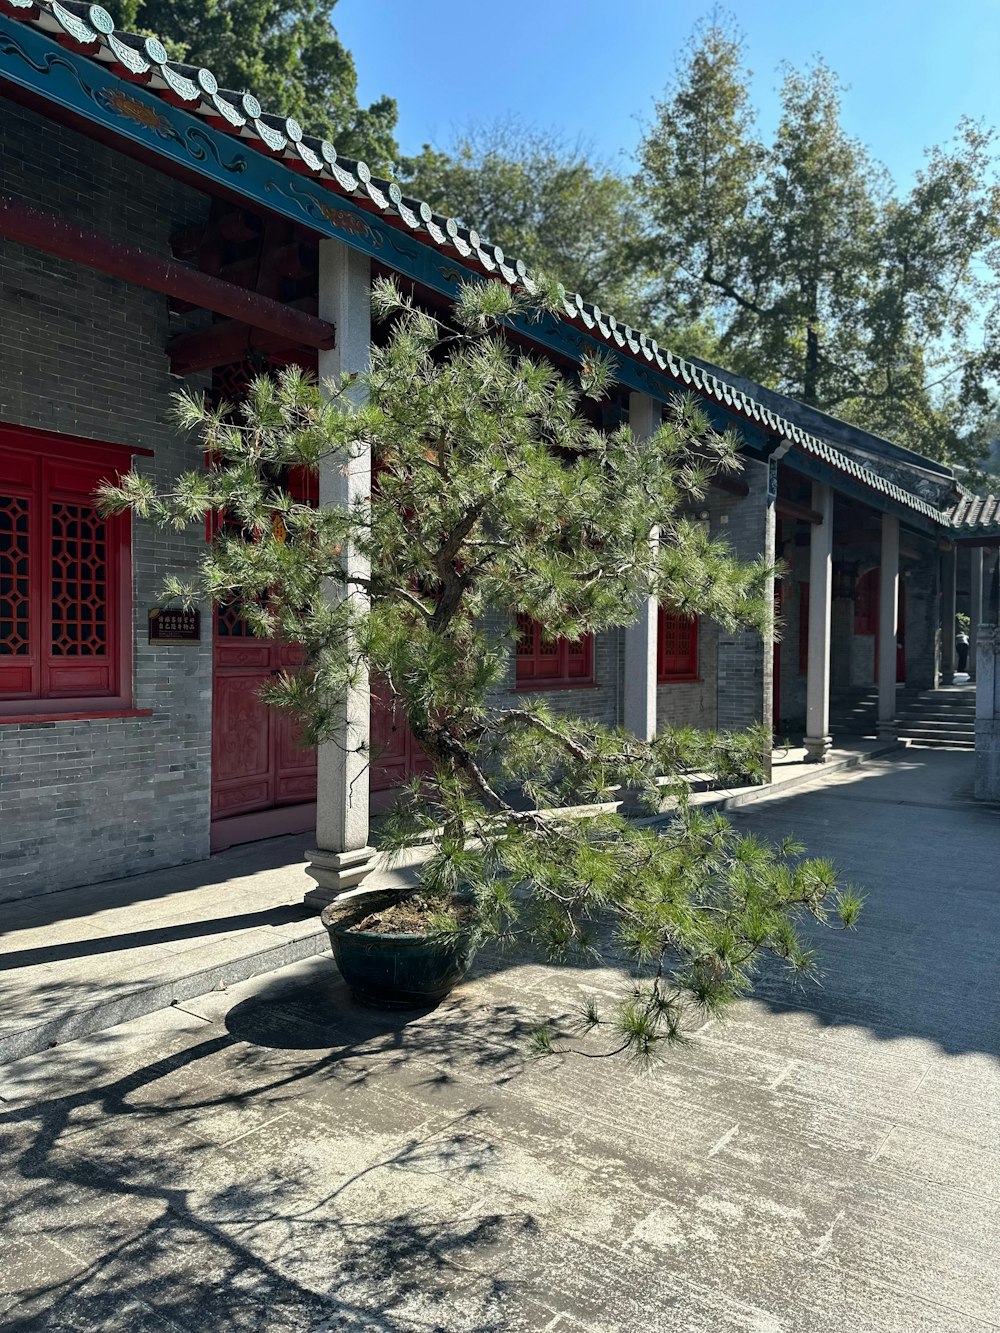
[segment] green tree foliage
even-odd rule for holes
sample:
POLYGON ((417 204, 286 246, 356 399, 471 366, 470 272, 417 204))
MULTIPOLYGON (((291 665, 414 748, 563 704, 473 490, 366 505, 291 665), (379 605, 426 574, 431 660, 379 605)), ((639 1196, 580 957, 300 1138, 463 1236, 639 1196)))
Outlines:
POLYGON ((680 326, 707 312, 718 331, 718 362, 756 380, 933 456, 972 461, 979 418, 990 409, 1000 343, 1000 192, 994 180, 995 135, 970 122, 962 121, 953 143, 931 151, 910 192, 900 193, 861 143, 842 129, 839 81, 824 64, 784 73, 779 124, 770 145, 761 140, 750 103, 741 42, 714 25, 697 35, 643 142, 637 186, 648 209, 654 259, 662 273, 662 321, 680 326))
POLYGON ((554 275, 569 292, 578 292, 636 328, 648 329, 652 317, 649 299, 651 275, 645 265, 640 210, 630 182, 624 177, 591 161, 583 145, 567 145, 555 135, 526 127, 515 119, 477 128, 459 137, 447 152, 425 145, 421 154, 401 162, 401 177, 412 194, 476 229, 491 241, 535 270, 554 275))
POLYGON ((267 111, 296 118, 307 132, 331 140, 343 155, 363 159, 376 170, 389 171, 398 153, 394 137, 397 116, 395 100, 384 96, 367 108, 358 107, 355 64, 331 24, 332 0, 120 0, 120 26, 152 33, 165 42, 173 58, 212 70, 224 88, 253 91, 267 111))
MULTIPOLYGON (((209 510, 231 518, 206 555, 197 587, 171 586, 177 597, 237 598, 256 633, 302 644, 305 665, 273 682, 264 697, 301 718, 310 739, 348 743, 340 724, 346 694, 364 666, 380 676, 433 766, 398 810, 390 845, 421 833, 435 851, 422 872, 422 892, 445 910, 460 884, 473 893, 479 931, 497 939, 524 934, 556 958, 592 960, 609 938, 632 959, 640 979, 606 1018, 590 1008, 581 1021, 606 1032, 609 1046, 643 1061, 680 1035, 682 1009, 688 1002, 716 1012, 747 989, 763 954, 808 973, 813 961, 794 924, 801 913, 823 920, 831 907, 850 925, 860 906, 855 894, 838 890, 829 863, 801 859, 801 848, 766 846, 687 803, 690 776, 706 769, 727 777, 757 770, 769 738, 668 731, 648 745, 622 731, 557 715, 528 695, 514 705, 505 689, 518 612, 543 621, 554 635, 576 636, 630 623, 638 596, 649 593, 678 608, 709 615, 725 626, 769 626, 773 569, 740 563, 684 516, 700 503, 711 474, 738 467, 735 439, 717 435, 691 401, 677 401, 653 438, 640 443, 625 426, 606 434, 591 426, 582 407, 608 394, 610 375, 604 363, 585 364, 575 384, 554 367, 512 348, 501 332, 511 320, 535 318, 556 300, 491 282, 463 287, 451 324, 441 324, 383 281, 375 287, 375 314, 392 326, 365 375, 322 390, 296 370, 257 380, 238 414, 182 398, 179 420, 219 462, 216 471, 191 470, 163 492, 139 472, 104 490, 102 505, 170 525, 201 524, 209 510), (296 504, 281 484, 288 467, 348 468, 360 444, 371 451, 378 484, 349 510, 296 504), (659 801, 655 778, 662 773, 679 802, 677 817, 665 831, 641 827, 617 815, 559 817, 559 808, 608 799, 622 784, 659 801)), ((537 1048, 550 1050, 554 1034, 543 1028, 537 1048)))

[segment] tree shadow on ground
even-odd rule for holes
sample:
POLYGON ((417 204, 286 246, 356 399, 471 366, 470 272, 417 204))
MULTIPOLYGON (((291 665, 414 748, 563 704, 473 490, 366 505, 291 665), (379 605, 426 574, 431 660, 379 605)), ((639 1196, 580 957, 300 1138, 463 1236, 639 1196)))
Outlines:
POLYGON ((431 1119, 370 1114, 386 1095, 366 1090, 373 1069, 384 1078, 419 1056, 429 1085, 445 1088, 456 1060, 491 1081, 513 1078, 521 1066, 526 1025, 514 1011, 496 1011, 484 1042, 478 1012, 450 1012, 424 1024, 420 1015, 383 1013, 353 1005, 335 975, 296 987, 274 985, 229 1010, 225 1029, 190 1035, 161 1057, 112 1052, 117 1068, 110 1075, 99 1045, 88 1068, 85 1055, 71 1070, 73 1089, 0 1111, 0 1155, 6 1164, 0 1215, 0 1320, 11 1333, 39 1329, 335 1329, 409 1333, 416 1329, 497 1333, 512 1326, 506 1304, 512 1288, 499 1257, 537 1228, 530 1212, 491 1211, 484 1186, 468 1195, 468 1182, 486 1172, 497 1149, 480 1122, 482 1108, 462 1098, 431 1119))
POLYGON ((187 940, 208 941, 216 934, 229 934, 235 931, 287 926, 315 919, 316 910, 302 903, 281 905, 256 911, 234 912, 219 917, 176 921, 168 924, 111 935, 94 937, 20 950, 5 951, 0 957, 3 971, 7 971, 94 957, 161 944, 174 943, 187 940))

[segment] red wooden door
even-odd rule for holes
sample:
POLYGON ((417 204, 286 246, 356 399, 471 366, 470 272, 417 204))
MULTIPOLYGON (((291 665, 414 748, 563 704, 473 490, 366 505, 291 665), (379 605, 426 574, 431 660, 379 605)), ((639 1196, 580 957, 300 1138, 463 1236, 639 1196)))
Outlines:
MULTIPOLYGON (((266 706, 259 698, 261 688, 280 668, 295 665, 295 648, 253 638, 243 620, 230 608, 220 608, 216 614, 213 684, 212 779, 212 819, 218 820, 284 805, 316 801, 316 750, 299 746, 295 720, 266 706)), ((402 786, 415 773, 429 770, 429 765, 403 718, 389 706, 375 681, 372 695, 370 789, 378 793, 402 786)))
POLYGON ((217 609, 214 650, 212 756, 212 819, 220 819, 283 805, 313 802, 316 798, 316 751, 297 744, 297 728, 293 719, 268 707, 258 698, 262 686, 278 671, 295 663, 297 650, 279 643, 255 639, 233 606, 217 609))
MULTIPOLYGON (((278 807, 317 801, 317 762, 315 749, 298 745, 298 727, 290 716, 267 707, 258 696, 263 685, 281 670, 297 664, 299 649, 281 643, 256 639, 234 605, 216 609, 213 668, 212 782, 212 820, 218 820, 278 807)), ((404 721, 379 697, 376 680, 372 696, 370 789, 383 792, 401 786, 410 776, 429 767, 404 721)), ((300 502, 318 504, 318 485, 314 475, 296 467, 286 477, 287 490, 300 502)), ((218 518, 209 524, 210 538, 218 518)))
POLYGON ((372 681, 370 790, 374 792, 390 790, 400 786, 416 773, 428 771, 430 766, 404 719, 399 712, 392 709, 385 686, 377 680, 372 681))

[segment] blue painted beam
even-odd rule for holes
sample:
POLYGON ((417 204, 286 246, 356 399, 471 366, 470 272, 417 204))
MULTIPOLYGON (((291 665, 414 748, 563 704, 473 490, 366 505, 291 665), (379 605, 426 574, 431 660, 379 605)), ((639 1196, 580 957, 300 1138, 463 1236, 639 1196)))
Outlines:
POLYGON ((925 534, 938 535, 940 528, 934 521, 897 502, 890 497, 872 489, 822 460, 800 450, 791 450, 781 458, 781 465, 809 478, 828 484, 839 494, 855 500, 878 512, 895 514, 905 526, 925 534))

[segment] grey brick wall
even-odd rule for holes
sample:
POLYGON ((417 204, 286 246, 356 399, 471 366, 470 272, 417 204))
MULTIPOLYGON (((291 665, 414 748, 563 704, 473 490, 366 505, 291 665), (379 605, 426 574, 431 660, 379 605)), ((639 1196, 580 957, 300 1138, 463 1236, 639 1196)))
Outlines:
MULTIPOLYGON (((770 645, 766 651, 762 637, 754 631, 746 630, 730 633, 720 629, 718 640, 717 725, 721 730, 742 729, 754 723, 771 721, 773 661, 770 645)), ((743 474, 750 487, 750 495, 741 499, 730 498, 720 517, 720 533, 725 536, 735 554, 745 560, 760 558, 774 560, 774 507, 768 503, 768 464, 747 459, 743 474)))
MULTIPOLYGON (((136 523, 133 535, 135 708, 152 711, 151 717, 0 725, 0 900, 14 899, 200 858, 208 854, 211 680, 210 617, 203 613, 203 643, 197 647, 148 646, 145 619, 167 572, 189 569, 203 547, 201 534, 163 534, 136 523)), ((163 349, 170 333, 165 297, 0 240, 0 421, 155 450, 141 465, 163 480, 192 463, 191 445, 179 440, 167 419, 172 381, 163 349)), ((168 237, 176 227, 203 219, 208 206, 203 196, 0 98, 0 188, 5 194, 153 252, 169 255, 168 237)))

